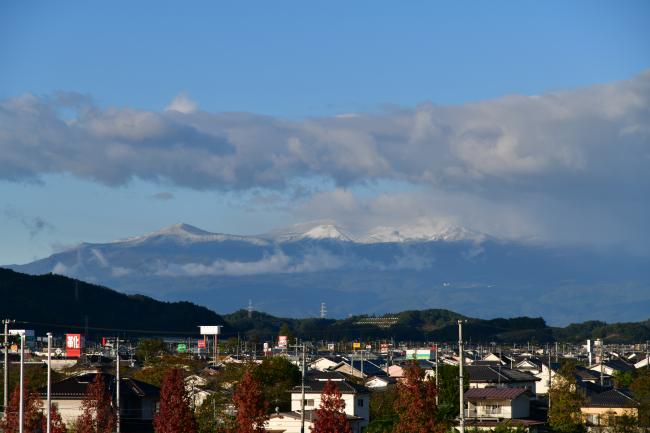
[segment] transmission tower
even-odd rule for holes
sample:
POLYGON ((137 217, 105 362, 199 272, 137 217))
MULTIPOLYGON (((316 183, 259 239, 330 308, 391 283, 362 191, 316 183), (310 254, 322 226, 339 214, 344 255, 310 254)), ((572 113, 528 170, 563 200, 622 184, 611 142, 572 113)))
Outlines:
POLYGON ((320 318, 325 318, 326 316, 327 311, 326 306, 324 302, 321 303, 320 312, 320 318))
POLYGON ((252 318, 253 308, 252 300, 250 298, 249 300, 247 309, 248 313, 248 318, 252 318))

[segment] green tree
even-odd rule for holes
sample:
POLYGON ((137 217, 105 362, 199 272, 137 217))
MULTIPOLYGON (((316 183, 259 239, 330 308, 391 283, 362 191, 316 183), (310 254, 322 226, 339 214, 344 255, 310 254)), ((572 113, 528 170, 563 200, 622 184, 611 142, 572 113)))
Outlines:
POLYGON ((221 392, 216 392, 207 397, 201 405, 195 411, 195 416, 198 433, 227 433, 235 429, 235 418, 226 410, 231 402, 231 397, 225 393, 221 392))
POLYGON ((647 430, 650 429, 650 371, 643 369, 638 372, 637 378, 631 383, 630 388, 636 401, 638 402, 638 418, 639 426, 647 430))
POLYGON ((635 376, 634 372, 630 371, 625 372, 619 371, 615 371, 613 375, 616 387, 619 388, 628 388, 634 380, 635 376))
POLYGON ((582 398, 578 393, 576 380, 574 375, 575 367, 575 362, 565 362, 558 371, 550 388, 549 393, 551 404, 548 417, 550 426, 554 432, 561 433, 579 433, 585 431, 581 416, 581 412, 582 398))
POLYGON ((141 361, 145 364, 149 363, 156 357, 162 355, 165 351, 164 342, 160 339, 144 339, 139 342, 137 347, 135 355, 137 359, 141 361))
POLYGON ((365 431, 367 433, 391 433, 398 419, 398 416, 395 410, 395 402, 397 398, 397 389, 394 385, 383 389, 375 391, 370 395, 370 421, 365 431))
POLYGON ((286 411, 290 410, 291 403, 290 398, 290 392, 291 388, 300 382, 301 376, 299 369, 284 356, 273 356, 271 357, 266 357, 253 371, 254 378, 259 381, 265 396, 265 399, 270 403, 269 410, 274 411, 275 407, 278 406, 280 411, 286 411))
MULTIPOLYGON (((459 367, 450 365, 441 365, 439 368, 439 387, 438 391, 439 395, 438 418, 442 421, 449 427, 459 414, 459 367)), ((467 391, 469 384, 469 380, 465 372, 465 388, 467 391)))

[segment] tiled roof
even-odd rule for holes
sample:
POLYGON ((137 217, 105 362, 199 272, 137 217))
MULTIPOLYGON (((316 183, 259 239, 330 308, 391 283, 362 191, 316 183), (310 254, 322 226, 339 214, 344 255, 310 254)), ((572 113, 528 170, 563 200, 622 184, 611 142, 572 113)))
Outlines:
POLYGON ((519 371, 505 367, 491 366, 478 366, 470 365, 465 367, 470 382, 506 383, 529 382, 540 381, 540 379, 529 373, 519 371))
MULTIPOLYGON (((339 391, 343 394, 369 394, 370 390, 366 387, 350 381, 340 380, 332 380, 338 387, 339 391)), ((315 392, 322 393, 327 383, 327 380, 315 380, 307 378, 305 380, 305 388, 306 392, 313 393, 315 392)), ((299 392, 301 389, 301 385, 293 386, 292 392, 299 392)))
POLYGON ((588 400, 585 406, 588 407, 626 408, 631 407, 636 407, 636 403, 627 390, 619 389, 612 389, 601 393, 592 395, 588 399, 588 400))
MULTIPOLYGON (((52 397, 56 399, 82 399, 85 395, 88 387, 95 379, 97 373, 85 373, 67 378, 52 384, 51 393, 52 397)), ((121 385, 120 394, 123 395, 131 394, 139 398, 150 397, 157 397, 160 389, 154 386, 134 379, 121 377, 121 385)), ((105 373, 101 375, 109 392, 115 393, 115 376, 105 373)), ((39 394, 45 398, 47 389, 44 387, 38 390, 39 394)))
POLYGON ((512 400, 527 392, 526 388, 471 388, 464 393, 465 400, 512 400))

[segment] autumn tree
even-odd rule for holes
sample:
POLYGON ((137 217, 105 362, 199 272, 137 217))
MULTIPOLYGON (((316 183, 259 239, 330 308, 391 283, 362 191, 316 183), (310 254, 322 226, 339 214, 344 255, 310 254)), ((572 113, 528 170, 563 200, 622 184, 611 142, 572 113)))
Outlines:
POLYGON ((94 381, 88 386, 86 394, 82 403, 82 414, 77 420, 75 428, 75 433, 113 433, 116 422, 116 414, 112 404, 112 399, 110 394, 107 389, 104 375, 98 373, 95 377, 94 381))
POLYGON ((398 415, 398 420, 393 430, 394 433, 441 433, 445 431, 444 424, 439 421, 437 412, 436 397, 437 392, 434 381, 425 380, 425 373, 414 361, 405 369, 404 376, 404 381, 397 385, 398 393, 398 397, 395 402, 395 409, 398 415))
POLYGON ((345 411, 345 402, 343 401, 341 393, 337 385, 333 381, 328 380, 321 395, 321 402, 319 407, 316 411, 316 417, 314 425, 311 429, 311 433, 351 433, 350 428, 345 411))
POLYGON ((577 382, 574 375, 575 363, 571 362, 565 362, 557 372, 549 390, 550 406, 548 414, 549 424, 553 431, 559 433, 579 433, 584 431, 584 427, 581 416, 581 409, 582 399, 577 390, 577 382))
MULTIPOLYGON (((35 433, 40 431, 42 415, 40 407, 41 403, 39 394, 29 387, 29 381, 25 379, 24 388, 24 402, 23 411, 24 415, 23 419, 24 421, 23 425, 25 433, 35 433)), ((20 390, 19 384, 16 384, 8 405, 6 416, 3 420, 0 420, 0 429, 5 433, 19 433, 19 412, 20 390)))
MULTIPOLYGON (((51 407, 50 414, 51 433, 67 433, 67 427, 63 422, 57 405, 53 403, 51 407)), ((47 418, 44 414, 42 417, 42 424, 41 428, 42 432, 47 432, 47 418)))
POLYGON ((268 409, 268 403, 265 399, 259 383, 253 376, 250 367, 244 374, 236 389, 233 397, 233 401, 237 409, 236 423, 237 427, 233 431, 233 433, 262 433, 266 431, 264 425, 269 418, 267 413, 268 409))
POLYGON ((196 433, 196 425, 190 407, 190 401, 185 389, 183 377, 179 369, 175 368, 168 371, 164 379, 160 393, 160 408, 154 419, 154 429, 156 433, 196 433))

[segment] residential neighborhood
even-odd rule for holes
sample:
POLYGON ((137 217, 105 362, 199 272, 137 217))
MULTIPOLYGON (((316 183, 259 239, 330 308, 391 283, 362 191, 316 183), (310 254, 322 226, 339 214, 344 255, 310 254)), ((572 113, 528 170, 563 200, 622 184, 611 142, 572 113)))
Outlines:
MULTIPOLYGON (((160 431, 155 421, 165 410, 171 371, 177 375, 179 399, 196 432, 236 432, 242 415, 241 394, 251 390, 242 388, 248 379, 254 392, 245 399, 259 398, 256 431, 287 433, 312 432, 329 413, 337 413, 351 433, 391 432, 408 414, 399 411, 401 398, 414 398, 425 408, 419 416, 433 420, 442 431, 495 431, 540 432, 571 431, 605 432, 641 432, 649 428, 646 412, 650 406, 650 370, 639 361, 648 351, 647 344, 606 344, 599 340, 563 346, 560 353, 553 344, 500 345, 496 347, 463 341, 462 353, 458 351, 458 342, 405 343, 367 340, 347 343, 293 339, 279 334, 275 340, 252 345, 242 340, 236 346, 204 337, 185 339, 164 337, 127 339, 104 337, 96 339, 79 334, 56 335, 50 341, 29 330, 8 328, 8 344, 4 346, 8 362, 4 367, 10 382, 4 419, 0 425, 4 432, 15 432, 21 376, 24 384, 23 398, 35 407, 23 405, 22 417, 46 413, 49 405, 61 431, 80 431, 88 414, 97 417, 101 410, 89 403, 95 388, 101 388, 106 397, 110 431, 141 433, 160 431), (459 408, 461 363, 463 382, 463 408, 459 408), (573 426, 559 426, 557 419, 572 420, 573 426), (339 409, 325 409, 334 401, 339 409)), ((201 327, 202 332, 219 332, 218 327, 201 327)))

